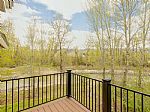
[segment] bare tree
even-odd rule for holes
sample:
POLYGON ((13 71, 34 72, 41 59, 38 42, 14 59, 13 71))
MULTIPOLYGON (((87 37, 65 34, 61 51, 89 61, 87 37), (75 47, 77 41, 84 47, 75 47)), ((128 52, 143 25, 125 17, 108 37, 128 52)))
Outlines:
POLYGON ((29 46, 31 50, 30 63, 30 67, 31 71, 30 71, 33 76, 34 71, 33 67, 34 59, 34 51, 35 47, 36 35, 36 30, 37 32, 36 25, 36 19, 33 17, 31 21, 31 23, 29 23, 27 30, 27 41, 29 46))
POLYGON ((117 8, 116 12, 117 10, 119 14, 117 15, 119 16, 118 19, 118 24, 119 26, 122 30, 124 34, 123 37, 124 35, 125 44, 124 49, 125 47, 125 61, 126 59, 125 66, 124 76, 123 80, 124 78, 123 82, 123 86, 126 86, 127 78, 128 71, 129 67, 129 61, 130 53, 131 43, 136 33, 138 32, 139 28, 133 29, 133 20, 135 16, 136 10, 137 12, 138 1, 136 0, 122 0, 115 2, 115 4, 117 8))
POLYGON ((105 62, 106 64, 105 59, 106 61, 105 56, 105 43, 104 34, 104 30, 103 15, 102 10, 103 0, 88 0, 88 4, 87 9, 89 10, 87 16, 88 14, 89 21, 92 29, 95 33, 98 41, 99 51, 100 52, 102 52, 102 57, 100 57, 101 62, 102 61, 102 65, 101 63, 100 61, 100 66, 101 64, 103 68, 103 78, 105 78, 105 71, 106 67, 104 66, 106 66, 105 62))
MULTIPOLYGON (((54 58, 58 50, 58 46, 59 48, 58 44, 59 45, 57 41, 57 40, 53 34, 49 33, 48 40, 48 46, 46 55, 48 58, 48 63, 53 65, 54 63, 54 58)), ((51 31, 50 30, 50 32, 51 32, 51 31)))
POLYGON ((142 67, 139 69, 138 81, 138 85, 141 89, 142 85, 142 74, 144 74, 145 68, 145 66, 147 62, 146 59, 147 61, 146 56, 146 43, 148 38, 148 34, 150 26, 150 14, 147 12, 149 11, 148 4, 149 4, 148 0, 142 0, 141 3, 140 7, 141 6, 140 10, 141 8, 141 11, 140 16, 141 14, 140 20, 141 20, 139 24, 140 24, 141 28, 141 34, 140 32, 141 36, 140 34, 141 40, 140 38, 142 47, 141 50, 141 56, 140 63, 142 64, 138 65, 142 67))
POLYGON ((59 45, 59 49, 60 63, 60 71, 63 71, 63 47, 65 43, 67 34, 69 33, 70 29, 70 25, 69 21, 66 20, 61 17, 63 16, 57 15, 51 23, 52 28, 53 32, 53 33, 55 36, 59 45))

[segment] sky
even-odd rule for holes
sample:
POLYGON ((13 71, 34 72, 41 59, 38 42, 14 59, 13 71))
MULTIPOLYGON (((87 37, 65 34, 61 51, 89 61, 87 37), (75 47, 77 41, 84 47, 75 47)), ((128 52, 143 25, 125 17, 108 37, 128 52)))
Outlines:
POLYGON ((13 9, 9 10, 8 9, 6 13, 2 13, 1 16, 2 20, 9 18, 13 20, 15 29, 16 36, 20 39, 21 43, 25 43, 26 40, 25 39, 27 28, 27 26, 32 16, 37 16, 41 19, 45 21, 50 20, 57 14, 59 14, 63 15, 64 18, 70 20, 71 22, 71 29, 70 38, 74 38, 71 40, 73 40, 72 44, 74 48, 75 47, 84 48, 84 44, 87 38, 91 33, 89 30, 88 19, 87 21, 86 12, 86 0, 15 0, 15 3, 13 9))

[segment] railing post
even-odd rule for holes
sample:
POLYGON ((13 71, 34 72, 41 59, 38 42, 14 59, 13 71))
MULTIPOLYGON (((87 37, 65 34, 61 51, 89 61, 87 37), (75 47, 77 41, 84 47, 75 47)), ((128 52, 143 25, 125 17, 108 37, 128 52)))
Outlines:
POLYGON ((67 96, 68 98, 71 97, 71 71, 73 70, 67 70, 67 96))
POLYGON ((111 88, 110 84, 111 80, 109 79, 103 79, 102 93, 102 106, 103 112, 111 112, 111 88))

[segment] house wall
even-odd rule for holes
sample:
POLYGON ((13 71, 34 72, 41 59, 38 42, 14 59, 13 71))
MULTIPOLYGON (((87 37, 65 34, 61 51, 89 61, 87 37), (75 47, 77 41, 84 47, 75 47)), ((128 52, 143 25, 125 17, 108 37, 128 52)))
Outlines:
MULTIPOLYGON (((6 9, 11 9, 13 6, 14 0, 0 0, 0 11, 5 12, 6 12, 6 9)), ((0 34, 0 48, 7 48, 8 46, 8 42, 6 38, 5 33, 4 35, 1 31, 0 34)))
POLYGON ((8 9, 11 9, 13 7, 14 1, 15 0, 0 0, 0 11, 5 12, 7 8, 8 9))

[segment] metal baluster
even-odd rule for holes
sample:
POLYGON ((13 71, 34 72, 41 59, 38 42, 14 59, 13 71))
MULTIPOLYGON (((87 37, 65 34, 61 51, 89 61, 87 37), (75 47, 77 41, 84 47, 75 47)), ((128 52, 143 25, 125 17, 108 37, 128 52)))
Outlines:
POLYGON ((77 80, 77 77, 76 79, 77 75, 75 75, 75 100, 77 98, 76 95, 77 89, 76 91, 77 82, 76 84, 77 80))
POLYGON ((97 94, 96 91, 97 93, 96 88, 96 79, 95 81, 95 112, 96 112, 96 106, 97 102, 96 104, 96 98, 97 94))
POLYGON ((67 84, 68 76, 66 72, 66 94, 64 95, 67 95, 68 87, 68 82, 67 84))
POLYGON ((28 109, 30 106, 30 79, 29 77, 29 81, 28 94, 28 109))
POLYGON ((120 110, 121 108, 120 112, 122 112, 122 88, 120 88, 120 104, 121 102, 120 107, 121 105, 120 110))
POLYGON ((58 73, 57 75, 57 99, 58 97, 58 73))
POLYGON ((80 91, 81 87, 80 89, 80 75, 79 78, 79 102, 82 103, 80 102, 81 98, 80 95, 81 97, 80 91))
POLYGON ((38 106, 40 102, 39 101, 39 85, 40 81, 39 80, 39 75, 38 78, 38 106))
POLYGON ((33 105, 34 107, 35 99, 35 78, 33 76, 33 105))
POLYGON ((19 110, 19 78, 18 80, 18 112, 19 110))
POLYGON ((82 101, 82 75, 81 78, 81 104, 83 104, 82 101))
POLYGON ((77 88, 76 86, 77 91, 76 96, 77 94, 77 102, 78 100, 78 75, 76 75, 77 79, 76 78, 77 82, 77 88))
POLYGON ((51 100, 51 74, 50 76, 50 102, 51 100))
POLYGON ((128 89, 127 91, 127 112, 128 112, 128 89))
POLYGON ((135 103, 135 91, 134 94, 134 112, 136 112, 135 103))
POLYGON ((46 103, 47 101, 47 75, 46 77, 46 103))
POLYGON ((74 98, 74 75, 72 75, 72 95, 74 98))
POLYGON ((25 78, 24 78, 23 91, 23 111, 25 108, 25 78))
POLYGON ((90 78, 89 80, 89 111, 90 109, 90 78))
POLYGON ((88 106, 87 101, 88 103, 87 99, 88 101, 87 97, 88 98, 87 96, 88 92, 88 88, 87 81, 87 77, 86 79, 86 108, 88 106))
POLYGON ((63 74, 60 74, 60 97, 62 97, 61 92, 62 91, 61 84, 61 75, 63 74))
POLYGON ((86 99, 85 96, 86 96, 85 93, 86 95, 85 88, 85 76, 84 79, 84 106, 86 104, 85 99, 86 99))
POLYGON ((115 112, 117 112, 117 94, 116 89, 117 91, 116 85, 115 88, 115 112))
POLYGON ((12 79, 12 81, 12 112, 13 112, 13 85, 14 83, 12 79))
POLYGON ((55 75, 52 77, 54 78, 53 83, 53 99, 55 99, 55 75))
POLYGON ((63 75, 63 97, 64 95, 64 84, 65 86, 64 77, 64 72, 63 75))
POLYGON ((93 112, 94 108, 93 107, 93 78, 92 80, 92 112, 93 112))
POLYGON ((7 112, 7 80, 6 83, 6 104, 5 111, 7 112))
POLYGON ((42 77, 42 104, 43 102, 43 75, 42 77))
POLYGON ((99 112, 100 112, 101 107, 100 109, 101 105, 100 103, 101 103, 100 99, 101 101, 100 94, 101 91, 100 88, 101 90, 100 83, 99 81, 99 112))
POLYGON ((143 103, 144 105, 143 98, 143 93, 141 96, 141 108, 142 112, 144 112, 144 108, 143 103))

